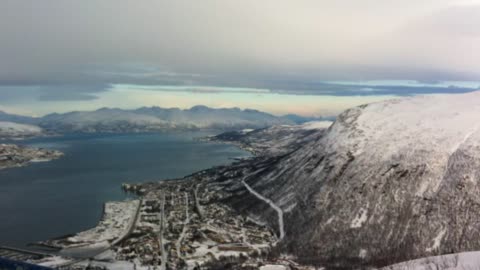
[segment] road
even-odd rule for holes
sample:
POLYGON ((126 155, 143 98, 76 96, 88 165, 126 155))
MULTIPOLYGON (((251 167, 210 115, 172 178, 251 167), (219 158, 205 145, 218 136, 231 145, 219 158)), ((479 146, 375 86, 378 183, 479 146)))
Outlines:
POLYGON ((282 240, 285 236, 284 225, 283 214, 283 210, 272 201, 269 199, 263 196, 257 192, 251 187, 243 180, 242 179, 242 184, 245 186, 248 191, 259 199, 267 203, 268 204, 277 212, 278 216, 278 222, 280 235, 279 236, 279 240, 282 240))

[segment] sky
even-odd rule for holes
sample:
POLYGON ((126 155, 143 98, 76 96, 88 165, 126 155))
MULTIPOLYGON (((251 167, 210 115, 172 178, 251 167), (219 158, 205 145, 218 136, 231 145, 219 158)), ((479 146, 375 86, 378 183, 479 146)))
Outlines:
POLYGON ((334 1, 316 0, 201 0, 144 0, 140 1, 128 0, 48 0, 36 1, 1 0, 0 8, 0 110, 31 115, 36 115, 73 110, 89 110, 107 106, 127 108, 154 106, 187 108, 199 104, 215 107, 235 107, 259 109, 276 114, 294 113, 319 116, 334 115, 349 107, 399 96, 438 93, 460 93, 476 90, 480 85, 480 30, 480 0, 338 0, 334 1))

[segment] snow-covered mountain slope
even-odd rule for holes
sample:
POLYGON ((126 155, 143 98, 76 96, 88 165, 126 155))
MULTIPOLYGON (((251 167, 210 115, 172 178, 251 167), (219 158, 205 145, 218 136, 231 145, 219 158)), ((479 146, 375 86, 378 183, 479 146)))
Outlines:
POLYGON ((8 122, 0 121, 0 138, 19 138, 32 137, 42 135, 43 131, 40 127, 32 125, 14 123, 12 122, 8 122))
POLYGON ((278 211, 264 203, 252 203, 256 200, 245 188, 243 181, 264 197, 269 199, 284 211, 285 236, 280 244, 280 248, 297 256, 305 262, 328 263, 365 263, 380 265, 431 255, 480 249, 480 190, 478 182, 480 178, 480 91, 468 94, 413 97, 370 104, 351 109, 341 114, 324 135, 287 155, 222 172, 219 180, 229 184, 228 190, 232 191, 231 203, 238 209, 256 217, 261 216, 277 227, 278 211))

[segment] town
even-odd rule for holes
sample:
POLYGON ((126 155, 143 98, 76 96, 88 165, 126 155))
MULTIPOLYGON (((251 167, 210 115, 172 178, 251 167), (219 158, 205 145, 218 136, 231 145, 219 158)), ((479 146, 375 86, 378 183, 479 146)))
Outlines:
POLYGON ((203 269, 202 266, 220 260, 244 258, 252 258, 267 254, 278 239, 277 233, 266 224, 236 212, 221 200, 225 194, 216 186, 197 178, 196 181, 165 181, 145 184, 123 184, 122 188, 126 191, 138 194, 140 199, 106 203, 102 219, 95 228, 76 234, 36 243, 39 246, 56 250, 62 259, 48 259, 48 257, 33 262, 61 269, 114 268, 113 266, 120 263, 135 269, 203 269))

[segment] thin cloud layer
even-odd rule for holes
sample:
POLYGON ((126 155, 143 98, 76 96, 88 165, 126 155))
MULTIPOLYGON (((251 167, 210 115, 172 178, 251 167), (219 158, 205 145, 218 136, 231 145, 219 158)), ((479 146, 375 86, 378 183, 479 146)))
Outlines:
MULTIPOLYGON (((319 0, 280 1, 274 0, 256 1, 212 0, 198 1, 176 0, 145 0, 63 1, 59 0, 27 1, 6 0, 0 3, 0 60, 0 85, 21 91, 18 95, 27 95, 33 91, 39 100, 92 100, 112 84, 202 86, 209 86, 212 91, 219 91, 215 87, 226 87, 264 89, 277 93, 320 95, 405 95, 422 93, 465 92, 472 88, 407 87, 403 86, 373 87, 336 85, 323 82, 327 80, 357 80, 406 79, 425 81, 464 80, 480 80, 480 43, 478 26, 480 22, 480 2, 451 0, 407 0, 403 1, 377 0, 358 1, 352 0, 327 1, 319 0)), ((0 91, 0 99, 17 95, 0 91)))

